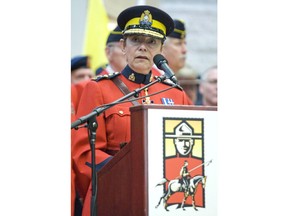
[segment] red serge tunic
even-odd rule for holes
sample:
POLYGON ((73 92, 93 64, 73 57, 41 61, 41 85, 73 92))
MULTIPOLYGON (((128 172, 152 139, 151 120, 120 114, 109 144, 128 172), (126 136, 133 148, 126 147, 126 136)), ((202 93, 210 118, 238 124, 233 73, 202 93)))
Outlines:
MULTIPOLYGON (((97 127, 96 136, 95 150, 97 169, 100 169, 116 152, 120 150, 120 143, 129 142, 131 137, 130 130, 130 114, 129 107, 133 106, 132 102, 128 102, 113 106, 97 117, 98 129, 97 127)), ((77 119, 92 112, 95 108, 104 104, 108 104, 124 96, 122 93, 112 80, 116 76, 124 82, 130 91, 131 91, 144 86, 155 79, 153 71, 146 75, 136 73, 128 66, 127 66, 120 74, 116 73, 109 75, 105 75, 98 77, 95 81, 91 81, 86 84, 81 96, 78 107, 76 119, 77 119)), ((73 164, 76 174, 77 187, 82 198, 86 197, 85 196, 91 180, 91 160, 90 147, 87 130, 85 127, 77 130, 72 130, 72 156, 73 164)), ((150 97, 154 104, 162 104, 168 101, 172 104, 179 105, 192 105, 185 93, 179 88, 172 88, 169 90, 150 97)), ((162 83, 157 83, 148 88, 148 93, 151 94, 171 87, 171 85, 162 83)), ((138 95, 140 97, 145 95, 144 90, 138 95)), ((142 105, 142 98, 137 101, 142 105)))

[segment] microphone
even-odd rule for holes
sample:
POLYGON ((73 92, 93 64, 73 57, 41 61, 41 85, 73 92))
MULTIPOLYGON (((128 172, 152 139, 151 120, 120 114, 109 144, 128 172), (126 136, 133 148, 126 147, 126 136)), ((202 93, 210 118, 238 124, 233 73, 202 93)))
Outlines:
POLYGON ((168 78, 172 81, 174 82, 172 83, 178 84, 178 82, 173 71, 172 70, 168 65, 168 61, 165 59, 163 55, 159 54, 158 54, 154 56, 153 61, 154 63, 157 67, 165 72, 167 78, 168 78))

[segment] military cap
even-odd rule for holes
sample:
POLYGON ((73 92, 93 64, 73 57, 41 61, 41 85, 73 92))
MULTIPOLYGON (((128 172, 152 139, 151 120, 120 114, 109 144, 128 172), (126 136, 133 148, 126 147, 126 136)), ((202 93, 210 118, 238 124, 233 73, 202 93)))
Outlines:
POLYGON ((180 123, 174 130, 175 134, 169 134, 165 135, 166 137, 175 138, 201 138, 201 135, 196 135, 194 134, 194 130, 185 122, 180 123))
POLYGON ((168 35, 173 31, 174 27, 174 23, 172 18, 165 12, 157 8, 151 6, 145 5, 137 5, 139 6, 134 6, 126 9, 120 13, 117 19, 118 26, 123 30, 123 34, 126 35, 136 34, 143 35, 151 36, 156 38, 165 39, 167 35, 168 35))
POLYGON ((123 38, 123 36, 121 28, 118 26, 112 31, 111 31, 107 39, 106 44, 106 45, 111 42, 119 42, 119 40, 123 38))
POLYGON ((71 73, 74 70, 81 68, 90 68, 90 65, 89 56, 77 56, 71 59, 71 73))
POLYGON ((184 21, 182 21, 178 19, 177 19, 172 20, 174 21, 174 29, 172 33, 167 36, 180 39, 182 39, 186 37, 186 35, 185 25, 184 21))

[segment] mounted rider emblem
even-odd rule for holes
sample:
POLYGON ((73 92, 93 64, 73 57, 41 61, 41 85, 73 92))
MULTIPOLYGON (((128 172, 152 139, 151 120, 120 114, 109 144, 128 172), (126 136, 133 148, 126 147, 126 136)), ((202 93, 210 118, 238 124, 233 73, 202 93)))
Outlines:
POLYGON ((163 139, 163 154, 164 174, 163 179, 160 179, 156 186, 163 186, 163 195, 159 197, 159 201, 156 206, 156 208, 163 202, 164 209, 167 211, 174 209, 179 211, 180 208, 185 210, 185 207, 193 207, 196 211, 198 207, 205 208, 205 188, 207 175, 205 177, 205 166, 209 165, 212 161, 205 162, 204 153, 204 119, 200 118, 196 119, 188 119, 164 118, 163 125, 164 130, 163 139))

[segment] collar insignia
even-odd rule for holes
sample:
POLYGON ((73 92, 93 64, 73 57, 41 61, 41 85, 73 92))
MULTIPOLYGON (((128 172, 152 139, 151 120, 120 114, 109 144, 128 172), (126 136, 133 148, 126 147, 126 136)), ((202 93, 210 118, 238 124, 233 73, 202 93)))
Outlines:
POLYGON ((134 82, 135 80, 135 76, 133 72, 132 74, 130 74, 128 79, 134 82))

